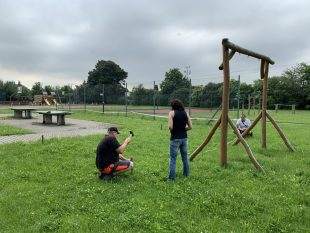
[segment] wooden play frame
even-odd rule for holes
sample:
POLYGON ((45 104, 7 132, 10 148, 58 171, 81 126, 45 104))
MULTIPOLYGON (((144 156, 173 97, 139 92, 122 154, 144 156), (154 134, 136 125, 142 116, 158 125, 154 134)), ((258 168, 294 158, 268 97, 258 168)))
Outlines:
POLYGON ((258 162, 252 152, 244 137, 249 132, 253 129, 261 118, 261 126, 262 138, 261 142, 262 148, 266 148, 266 119, 267 117, 276 129, 286 145, 291 151, 295 151, 280 128, 267 111, 267 83, 269 67, 269 64, 273 65, 275 62, 268 57, 241 47, 232 43, 226 38, 222 40, 223 56, 223 62, 218 68, 223 71, 223 82, 222 105, 222 110, 221 117, 217 121, 204 141, 191 155, 190 160, 191 161, 198 155, 211 139, 217 128, 221 125, 220 157, 221 166, 227 166, 227 138, 228 124, 230 125, 237 137, 237 139, 234 143, 235 145, 241 142, 255 168, 261 171, 264 171, 262 167, 258 162), (260 59, 261 63, 260 70, 260 74, 262 81, 262 107, 261 111, 253 122, 251 126, 245 131, 241 135, 228 115, 229 107, 229 87, 230 79, 229 60, 233 57, 236 52, 255 58, 260 59))

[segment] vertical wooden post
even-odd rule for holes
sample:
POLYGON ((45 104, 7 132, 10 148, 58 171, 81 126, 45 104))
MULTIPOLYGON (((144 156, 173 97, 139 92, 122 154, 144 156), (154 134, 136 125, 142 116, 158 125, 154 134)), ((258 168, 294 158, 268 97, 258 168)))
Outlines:
POLYGON ((222 167, 227 165, 227 138, 228 120, 229 100, 229 83, 230 79, 229 62, 229 49, 225 46, 223 44, 223 73, 224 77, 223 84, 222 105, 221 126, 221 134, 220 153, 220 157, 222 167))
POLYGON ((262 116, 261 120, 262 134, 262 140, 261 142, 262 148, 266 148, 266 118, 267 100, 267 86, 268 72, 268 68, 269 64, 266 61, 262 60, 261 61, 261 69, 262 87, 262 116))
POLYGON ((293 104, 292 107, 292 113, 295 114, 295 104, 293 104))

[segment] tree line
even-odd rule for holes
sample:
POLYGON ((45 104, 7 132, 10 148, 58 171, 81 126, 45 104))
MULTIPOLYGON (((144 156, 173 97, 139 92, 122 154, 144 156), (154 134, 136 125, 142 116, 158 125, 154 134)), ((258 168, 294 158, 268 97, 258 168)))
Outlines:
MULTIPOLYGON (((141 84, 133 88, 130 96, 131 103, 135 105, 154 105, 154 96, 156 100, 156 104, 165 106, 169 104, 169 100, 176 98, 182 100, 184 104, 188 106, 190 100, 193 107, 200 107, 215 108, 220 106, 222 94, 222 83, 213 83, 211 82, 206 85, 196 85, 190 86, 190 80, 177 68, 173 68, 166 72, 164 80, 160 84, 160 90, 146 88, 141 84)), ((273 109, 276 104, 290 105, 295 104, 297 109, 310 109, 310 66, 305 63, 301 63, 287 70, 281 76, 273 76, 268 79, 268 108, 273 109)), ((248 84, 244 82, 239 83, 236 79, 230 79, 230 107, 237 107, 238 99, 240 106, 248 107, 249 97, 251 97, 253 105, 253 99, 255 99, 256 105, 260 103, 261 96, 260 96, 262 87, 260 79, 254 81, 253 84, 248 84)))
MULTIPOLYGON (((165 106, 169 105, 169 101, 174 98, 182 100, 187 107, 191 101, 191 106, 196 107, 216 108, 220 106, 222 93, 222 83, 213 83, 211 82, 206 85, 191 85, 189 78, 185 75, 177 68, 173 68, 167 71, 162 82, 152 88, 146 88, 141 84, 134 87, 129 91, 126 86, 126 80, 129 74, 117 64, 112 61, 99 60, 96 64, 94 69, 88 72, 88 77, 81 85, 77 85, 73 87, 68 85, 54 87, 50 85, 44 86, 38 81, 29 89, 21 84, 10 81, 4 82, 0 79, 0 101, 32 100, 34 95, 39 95, 45 93, 50 95, 52 94, 62 102, 83 103, 95 103, 100 104, 104 102, 107 104, 124 104, 127 97, 128 104, 137 105, 155 105, 165 106)), ((274 108, 274 104, 295 104, 297 109, 310 109, 310 65, 305 63, 301 63, 286 70, 282 75, 270 77, 268 83, 268 108, 274 108)), ((257 104, 259 103, 261 90, 261 80, 257 80, 252 84, 248 84, 244 82, 239 83, 237 80, 231 79, 230 84, 230 107, 237 107, 238 99, 240 106, 248 107, 248 100, 249 96, 255 99, 257 104)))

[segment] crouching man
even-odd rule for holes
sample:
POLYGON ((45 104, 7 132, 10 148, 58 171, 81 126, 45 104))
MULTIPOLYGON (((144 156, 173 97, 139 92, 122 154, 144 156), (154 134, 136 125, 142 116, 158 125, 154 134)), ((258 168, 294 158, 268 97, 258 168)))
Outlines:
POLYGON ((109 179, 118 174, 119 173, 131 170, 133 167, 133 161, 126 159, 123 155, 124 152, 131 140, 131 136, 126 138, 124 142, 120 145, 117 139, 119 132, 116 127, 109 127, 107 134, 97 146, 96 165, 99 171, 99 179, 109 179))

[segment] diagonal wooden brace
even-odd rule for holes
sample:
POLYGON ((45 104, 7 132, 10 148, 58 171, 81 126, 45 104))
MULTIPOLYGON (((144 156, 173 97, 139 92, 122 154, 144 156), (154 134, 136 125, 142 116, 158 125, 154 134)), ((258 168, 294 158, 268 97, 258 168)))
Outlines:
MULTIPOLYGON (((241 136, 243 137, 253 129, 259 121, 262 115, 262 112, 259 113, 259 114, 253 122, 250 127, 245 130, 242 134, 241 136)), ((234 141, 233 145, 237 145, 240 141, 240 140, 238 137, 235 142, 234 141)))
POLYGON ((284 142, 290 151, 294 151, 294 148, 293 147, 285 136, 283 132, 276 122, 274 120, 269 114, 267 111, 266 114, 267 117, 273 125, 284 142))
POLYGON ((228 118, 228 123, 229 123, 231 127, 237 135, 237 136, 241 142, 247 153, 251 161, 257 170, 263 171, 264 173, 264 170, 260 164, 258 162, 254 156, 249 146, 241 135, 238 130, 234 124, 231 120, 232 119, 228 118))
POLYGON ((221 122, 221 117, 220 117, 215 124, 211 130, 209 134, 203 143, 192 153, 190 157, 190 161, 192 161, 202 150, 209 142, 214 134, 216 130, 219 126, 221 122))

